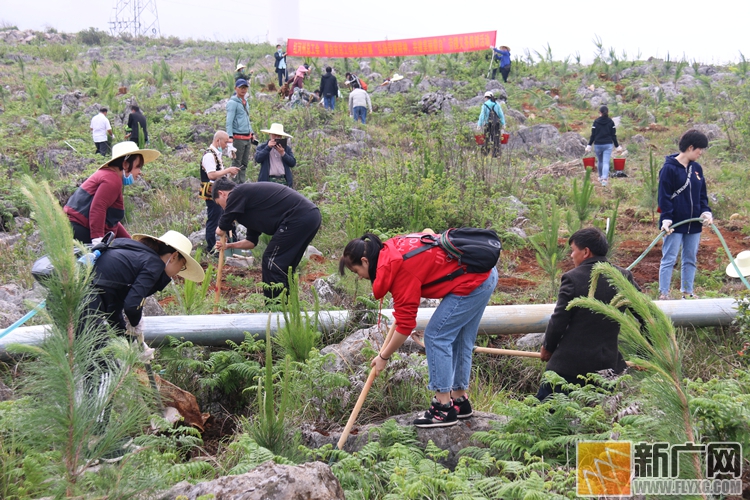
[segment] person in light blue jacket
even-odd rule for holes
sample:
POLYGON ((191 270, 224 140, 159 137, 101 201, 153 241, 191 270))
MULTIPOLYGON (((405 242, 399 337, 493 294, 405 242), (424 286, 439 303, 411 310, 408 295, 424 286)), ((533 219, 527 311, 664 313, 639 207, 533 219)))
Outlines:
POLYGON ((484 135, 485 139, 483 149, 484 155, 489 153, 490 144, 492 144, 492 149, 493 157, 499 156, 501 149, 501 143, 500 143, 502 131, 505 125, 505 117, 500 105, 496 101, 494 95, 491 91, 487 91, 484 95, 485 100, 483 104, 477 124, 477 129, 484 129, 484 135))
POLYGON ((239 168, 239 172, 236 178, 238 184, 244 183, 246 179, 246 171, 249 159, 251 143, 257 144, 251 123, 249 114, 250 110, 248 101, 246 97, 248 90, 248 83, 245 79, 240 79, 235 82, 235 93, 226 104, 226 131, 229 136, 230 150, 235 149, 235 155, 232 161, 232 166, 239 168))

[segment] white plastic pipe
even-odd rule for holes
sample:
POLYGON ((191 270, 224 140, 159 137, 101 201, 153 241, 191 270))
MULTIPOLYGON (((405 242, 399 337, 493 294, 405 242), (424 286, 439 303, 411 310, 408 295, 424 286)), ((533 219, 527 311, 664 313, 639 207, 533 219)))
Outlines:
MULTIPOLYGON (((237 343, 244 341, 244 331, 264 339, 269 313, 182 316, 156 316, 143 318, 145 339, 150 344, 160 345, 168 335, 205 346, 226 346, 226 341, 231 340, 237 343)), ((488 306, 479 327, 479 334, 520 334, 544 332, 554 308, 554 304, 522 305, 488 306)), ((737 314, 736 300, 729 298, 717 299, 655 301, 659 308, 667 314, 678 327, 699 327, 728 326, 737 314)), ((43 341, 47 329, 46 325, 18 328, 0 340, 0 358, 7 359, 6 346, 12 343, 36 345, 43 341)), ((320 327, 325 331, 345 329, 350 316, 349 311, 322 311, 320 315, 320 327)), ((434 308, 420 308, 417 317, 417 329, 424 329, 435 310, 434 308)), ((271 334, 275 333, 279 324, 284 325, 282 313, 271 313, 271 334)), ((387 309, 380 312, 392 321, 393 309, 387 309)))

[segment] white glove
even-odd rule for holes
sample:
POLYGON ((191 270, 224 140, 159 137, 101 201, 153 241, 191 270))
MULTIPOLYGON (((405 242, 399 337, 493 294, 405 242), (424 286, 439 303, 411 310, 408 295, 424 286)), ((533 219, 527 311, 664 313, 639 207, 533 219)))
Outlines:
POLYGON ((664 219, 662 223, 662 225, 661 229, 666 232, 667 235, 671 234, 674 230, 670 228, 672 224, 672 220, 664 219))
POLYGON ((591 151, 591 146, 589 145, 587 145, 585 149, 585 153, 587 153, 591 151))
POLYGON ((144 341, 142 343, 143 352, 139 356, 140 361, 144 363, 150 362, 154 357, 155 349, 149 347, 144 341))
POLYGON ((141 338, 143 337, 143 321, 140 321, 137 326, 127 325, 126 332, 129 335, 134 337, 141 338))
POLYGON ((94 246, 97 245, 102 242, 103 238, 104 237, 100 237, 98 238, 93 238, 91 243, 93 247, 94 246))
POLYGON ((621 153, 623 150, 622 146, 618 146, 616 149, 616 151, 617 153, 621 153))
POLYGON ((707 227, 714 223, 713 222, 712 213, 707 211, 708 212, 703 212, 699 218, 703 219, 702 223, 704 227, 707 227))

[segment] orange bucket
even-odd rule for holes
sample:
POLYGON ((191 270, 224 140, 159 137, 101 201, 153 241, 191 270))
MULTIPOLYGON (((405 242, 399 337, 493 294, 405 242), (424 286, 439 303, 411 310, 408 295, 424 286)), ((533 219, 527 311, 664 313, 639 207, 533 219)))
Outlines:
POLYGON ((594 157, 584 157, 583 160, 583 164, 585 168, 595 168, 596 164, 596 158, 594 157))
POLYGON ((614 159, 613 160, 614 166, 614 170, 617 171, 623 171, 625 167, 626 158, 616 158, 614 159))
POLYGON ((482 134, 478 134, 474 136, 477 145, 484 145, 485 141, 484 135, 482 134))
POLYGON ((509 134, 502 134, 501 143, 502 144, 507 144, 509 139, 509 134))

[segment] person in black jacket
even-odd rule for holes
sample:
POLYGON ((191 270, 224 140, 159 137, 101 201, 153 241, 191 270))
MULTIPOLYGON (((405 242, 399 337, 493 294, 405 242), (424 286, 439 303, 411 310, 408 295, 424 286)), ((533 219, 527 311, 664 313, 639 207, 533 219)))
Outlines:
MULTIPOLYGON (((257 244, 261 233, 273 235, 262 257, 262 278, 265 285, 264 292, 267 298, 272 299, 279 295, 281 289, 288 286, 288 271, 290 266, 293 273, 301 260, 309 244, 316 235, 321 223, 321 214, 316 205, 296 191, 280 184, 265 182, 238 185, 223 177, 214 183, 212 194, 215 202, 223 208, 224 212, 220 219, 216 234, 220 237, 230 230, 234 220, 247 228, 247 235, 245 240, 225 244, 224 248, 253 249, 257 244), (272 286, 280 283, 284 286, 272 286)), ((222 241, 217 241, 217 248, 222 249, 222 241)))
MULTIPOLYGON (((621 373, 627 365, 618 349, 619 323, 583 307, 567 310, 568 304, 575 298, 588 296, 592 269, 597 262, 607 262, 606 255, 609 250, 607 239, 602 231, 592 226, 575 232, 570 238, 571 257, 576 267, 563 275, 556 305, 545 332, 544 342, 541 351, 541 360, 547 362, 546 370, 555 372, 569 382, 583 384, 577 376, 610 368, 616 373, 621 373)), ((594 298, 608 304, 618 292, 603 276, 599 278, 594 298)), ((536 397, 541 401, 557 389, 546 383, 540 387, 536 397)), ((624 276, 639 289, 630 271, 617 267, 624 276)))
POLYGON ((254 160, 261 165, 258 178, 258 182, 276 182, 287 186, 293 189, 293 177, 291 169, 297 164, 291 148, 287 141, 293 137, 284 132, 283 125, 278 123, 273 123, 269 130, 261 130, 261 132, 270 133, 270 140, 257 146, 254 160))
POLYGON ((319 92, 323 99, 324 107, 332 111, 335 110, 335 104, 339 89, 336 77, 332 73, 332 68, 328 65, 325 70, 326 72, 321 78, 319 92))
POLYGON ((585 149, 586 153, 591 151, 591 144, 594 144, 594 150, 597 160, 598 177, 603 187, 606 186, 609 174, 609 168, 613 147, 616 147, 618 153, 622 151, 622 147, 619 144, 616 135, 616 128, 614 122, 608 115, 609 110, 607 106, 601 106, 599 110, 601 115, 594 121, 589 142, 585 149))
POLYGON ((174 276, 178 275, 186 279, 199 282, 204 279, 204 272, 200 265, 190 255, 193 246, 185 236, 175 231, 169 231, 159 238, 143 234, 134 234, 132 239, 116 238, 95 262, 93 284, 96 292, 88 309, 102 312, 110 326, 118 333, 122 334, 127 331, 130 335, 141 336, 143 332, 142 309, 146 298, 164 289, 171 281, 174 276))
POLYGON ((139 106, 135 105, 131 105, 131 112, 128 119, 126 135, 125 136, 126 140, 132 141, 139 145, 139 148, 143 148, 144 145, 149 143, 146 118, 140 110, 139 106), (141 130, 143 137, 141 141, 141 130))

